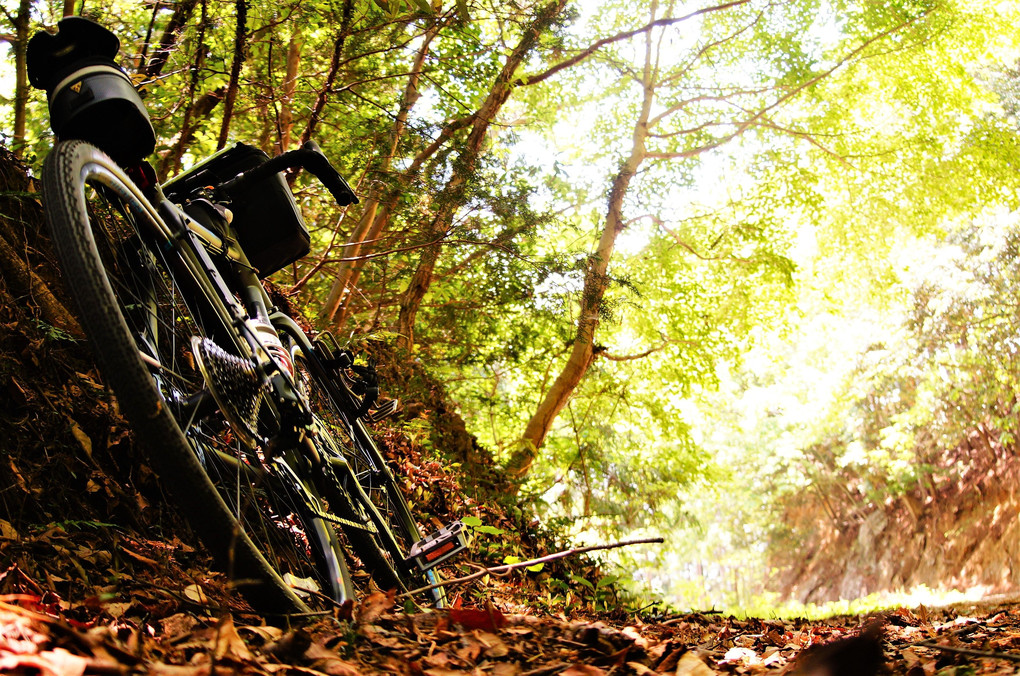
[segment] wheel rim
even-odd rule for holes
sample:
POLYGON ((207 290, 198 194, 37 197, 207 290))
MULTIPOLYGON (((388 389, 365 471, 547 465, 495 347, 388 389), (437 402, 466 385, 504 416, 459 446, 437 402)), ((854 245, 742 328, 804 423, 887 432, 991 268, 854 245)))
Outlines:
POLYGON ((194 318, 200 310, 188 306, 181 289, 168 272, 171 260, 158 254, 168 242, 157 242, 159 229, 143 207, 130 198, 131 192, 102 165, 86 167, 84 196, 95 242, 112 291, 162 399, 236 520, 273 568, 311 606, 322 594, 338 600, 346 594, 329 540, 332 536, 317 518, 311 517, 300 486, 269 471, 265 455, 258 446, 246 446, 231 430, 221 415, 200 405, 204 382, 191 351, 191 336, 204 335, 194 318), (306 587, 316 587, 320 594, 305 592, 306 587))
MULTIPOLYGON (((335 443, 330 445, 328 452, 341 454, 351 469, 353 474, 379 513, 393 537, 390 544, 384 536, 376 538, 382 552, 393 571, 405 585, 413 586, 433 584, 438 579, 434 572, 418 573, 405 564, 404 558, 411 547, 420 537, 418 529, 404 504, 398 504, 399 498, 392 493, 400 488, 388 478, 369 453, 362 451, 352 437, 353 431, 344 415, 325 389, 317 383, 304 357, 299 350, 294 350, 294 362, 299 386, 308 398, 317 421, 330 435, 335 443)), ((437 590, 432 593, 435 602, 441 602, 444 598, 441 591, 437 590)))

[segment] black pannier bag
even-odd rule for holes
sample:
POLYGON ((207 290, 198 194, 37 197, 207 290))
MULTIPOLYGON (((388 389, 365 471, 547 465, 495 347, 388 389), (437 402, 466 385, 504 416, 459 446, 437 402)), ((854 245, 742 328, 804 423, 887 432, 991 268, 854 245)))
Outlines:
MULTIPOLYGON (((282 173, 274 173, 263 179, 225 191, 233 217, 232 222, 241 247, 261 279, 306 256, 310 250, 310 235, 289 186, 282 173)), ((260 149, 238 142, 232 147, 219 152, 164 185, 163 189, 168 198, 179 203, 184 203, 201 188, 219 185, 268 161, 269 156, 260 149)))
POLYGON ((155 135, 144 105, 130 78, 114 61, 120 46, 118 38, 105 28, 83 17, 67 17, 58 22, 58 33, 36 32, 27 45, 28 75, 33 87, 47 91, 51 128, 60 140, 79 139, 87 141, 100 148, 120 164, 129 166, 137 163, 153 152, 155 145, 155 135))

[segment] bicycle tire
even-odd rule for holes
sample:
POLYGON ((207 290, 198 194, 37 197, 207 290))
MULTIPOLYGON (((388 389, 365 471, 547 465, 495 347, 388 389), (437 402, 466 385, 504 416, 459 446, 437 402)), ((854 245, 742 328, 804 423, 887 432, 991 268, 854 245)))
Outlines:
POLYGON ((194 402, 205 385, 190 351, 190 336, 214 333, 217 310, 213 301, 187 297, 175 276, 191 271, 152 205, 116 163, 98 149, 79 140, 59 143, 44 161, 43 201, 54 246, 69 290, 103 376, 157 474, 194 531, 240 591, 256 607, 268 613, 304 613, 318 606, 323 595, 338 603, 352 596, 353 589, 336 533, 320 516, 321 501, 310 481, 301 478, 301 457, 293 450, 268 460, 233 438, 219 411, 199 414, 194 402))
MULTIPOLYGON (((433 570, 422 572, 405 560, 411 546, 421 538, 421 531, 395 478, 363 422, 355 418, 337 401, 344 393, 343 386, 298 348, 293 351, 297 380, 307 396, 314 415, 324 432, 331 437, 331 443, 323 445, 328 454, 341 456, 358 486, 347 485, 342 475, 337 477, 341 482, 339 496, 333 499, 354 503, 354 510, 376 526, 376 533, 349 527, 345 532, 354 550, 380 587, 394 586, 403 591, 429 586, 439 581, 439 575, 433 570)), ((447 596, 441 587, 427 592, 432 605, 443 608, 447 596)), ((329 500, 329 488, 324 488, 324 493, 329 500)))

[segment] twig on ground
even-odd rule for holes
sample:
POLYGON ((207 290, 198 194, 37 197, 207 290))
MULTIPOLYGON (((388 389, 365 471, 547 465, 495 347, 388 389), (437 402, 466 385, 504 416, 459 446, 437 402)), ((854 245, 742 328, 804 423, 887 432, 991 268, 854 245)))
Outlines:
POLYGON ((530 560, 488 568, 484 568, 477 572, 463 577, 443 581, 400 594, 397 598, 402 598, 426 592, 438 588, 472 581, 488 574, 502 576, 514 570, 525 568, 574 555, 600 550, 605 550, 640 544, 660 544, 664 542, 663 538, 659 537, 618 542, 605 545, 597 545, 570 549, 530 560))

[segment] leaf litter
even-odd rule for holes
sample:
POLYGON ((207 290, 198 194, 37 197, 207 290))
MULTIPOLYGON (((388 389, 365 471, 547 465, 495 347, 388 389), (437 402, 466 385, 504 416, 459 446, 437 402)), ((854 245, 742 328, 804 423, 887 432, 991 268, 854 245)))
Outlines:
MULTIPOLYGON (((818 621, 724 617, 717 613, 695 613, 659 618, 606 614, 578 619, 507 610, 512 604, 496 600, 471 608, 458 596, 447 609, 406 613, 391 592, 374 591, 361 597, 347 620, 340 613, 301 623, 271 625, 235 597, 222 579, 179 568, 176 555, 170 557, 156 570, 132 557, 117 586, 96 588, 88 595, 80 584, 69 597, 48 588, 65 574, 56 560, 48 580, 36 580, 15 561, 0 574, 0 669, 9 672, 65 676, 92 674, 155 674, 174 676, 239 673, 259 674, 452 676, 458 674, 509 676, 552 676, 768 674, 954 676, 968 674, 1014 673, 1020 661, 1020 607, 1010 601, 967 607, 898 609, 868 618, 847 616, 818 621), (160 575, 206 575, 192 584, 201 590, 200 604, 187 593, 173 593, 174 583, 160 575)), ((80 539, 67 534, 48 533, 35 536, 59 541, 66 552, 81 551, 80 539)), ((139 556, 156 560, 158 543, 132 542, 139 556)), ((10 541, 0 551, 10 554, 10 541)))

